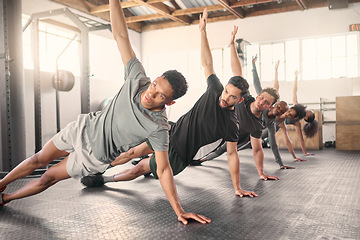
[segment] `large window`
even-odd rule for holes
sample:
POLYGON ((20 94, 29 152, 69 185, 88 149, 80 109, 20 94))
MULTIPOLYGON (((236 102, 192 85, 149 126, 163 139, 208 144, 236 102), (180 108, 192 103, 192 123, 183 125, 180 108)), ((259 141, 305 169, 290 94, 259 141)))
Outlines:
POLYGON ((305 80, 328 79, 346 77, 350 78, 359 76, 358 65, 358 36, 355 32, 350 34, 305 39, 263 44, 254 44, 246 46, 245 74, 247 78, 251 77, 252 63, 252 58, 257 55, 258 59, 256 64, 259 75, 262 81, 272 81, 274 78, 275 65, 277 61, 280 61, 278 72, 278 77, 280 81, 294 81, 294 73, 297 69, 300 73, 299 78, 305 80))
MULTIPOLYGON (((39 50, 40 70, 47 72, 56 72, 56 61, 59 56, 66 47, 70 43, 69 47, 67 49, 61 56, 58 60, 59 69, 63 69, 71 71, 75 75, 80 75, 80 65, 79 52, 79 35, 74 41, 75 32, 64 30, 66 29, 57 28, 52 25, 44 23, 40 21, 39 24, 39 50)), ((24 31, 23 36, 23 60, 24 68, 33 69, 33 54, 31 44, 31 26, 27 26, 29 27, 24 31)), ((23 25, 26 23, 28 18, 23 17, 23 25)))

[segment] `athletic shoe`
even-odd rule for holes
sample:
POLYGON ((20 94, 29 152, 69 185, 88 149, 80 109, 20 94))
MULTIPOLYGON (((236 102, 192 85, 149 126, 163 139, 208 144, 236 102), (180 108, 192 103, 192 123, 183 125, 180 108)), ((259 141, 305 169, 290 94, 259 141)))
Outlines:
POLYGON ((87 187, 99 187, 104 185, 104 180, 102 174, 95 174, 97 175, 92 175, 86 176, 81 178, 81 183, 87 187))
POLYGON ((4 187, 0 189, 0 192, 3 192, 6 188, 6 186, 4 186, 4 187))
POLYGON ((143 155, 145 156, 142 156, 138 159, 140 160, 133 160, 131 163, 134 165, 136 165, 142 160, 149 157, 148 155, 143 155))
POLYGON ((134 164, 134 166, 138 164, 141 160, 134 160, 130 163, 132 163, 133 166, 134 164))

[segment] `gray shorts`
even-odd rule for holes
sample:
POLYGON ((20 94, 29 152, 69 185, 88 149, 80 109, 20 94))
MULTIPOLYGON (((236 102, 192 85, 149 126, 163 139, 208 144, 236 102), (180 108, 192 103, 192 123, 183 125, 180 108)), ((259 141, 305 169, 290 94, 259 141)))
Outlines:
POLYGON ((78 117, 77 121, 71 122, 63 129, 53 137, 53 142, 56 147, 60 150, 68 152, 69 154, 66 166, 66 169, 69 175, 73 178, 78 178, 92 174, 103 172, 107 169, 109 165, 108 163, 104 163, 96 159, 92 151, 86 131, 85 124, 85 119, 87 115, 83 114, 78 117))

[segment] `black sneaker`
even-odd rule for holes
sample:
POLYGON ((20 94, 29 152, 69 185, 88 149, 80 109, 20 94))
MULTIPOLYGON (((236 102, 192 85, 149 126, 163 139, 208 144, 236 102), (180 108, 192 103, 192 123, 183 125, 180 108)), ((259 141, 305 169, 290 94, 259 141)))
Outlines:
POLYGON ((132 163, 133 166, 134 164, 134 166, 138 164, 141 160, 134 160, 130 163, 132 163))
POLYGON ((95 174, 97 175, 92 175, 86 176, 81 178, 81 183, 87 187, 99 187, 104 185, 104 180, 102 174, 95 174))
POLYGON ((142 160, 149 157, 148 155, 143 155, 145 156, 142 156, 138 159, 140 160, 133 160, 131 163, 134 165, 136 165, 142 160))

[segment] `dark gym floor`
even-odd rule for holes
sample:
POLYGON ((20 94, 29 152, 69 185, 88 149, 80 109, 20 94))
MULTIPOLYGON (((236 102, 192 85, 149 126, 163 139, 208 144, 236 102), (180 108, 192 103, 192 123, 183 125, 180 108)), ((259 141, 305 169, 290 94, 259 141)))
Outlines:
MULTIPOLYGON (((187 227, 179 223, 160 187, 159 182, 151 177, 141 177, 131 182, 111 183, 103 187, 85 189, 78 180, 70 179, 59 183, 39 195, 11 202, 0 209, 0 239, 7 239, 360 239, 360 152, 342 152, 331 149, 313 151, 317 155, 306 157, 298 155, 309 160, 305 162, 293 162, 289 152, 281 150, 285 165, 297 167, 292 170, 280 170, 274 160, 270 149, 265 149, 265 173, 280 176, 280 181, 263 181, 259 180, 250 148, 239 152, 241 163, 241 185, 243 189, 255 191, 260 196, 255 198, 235 198, 225 154, 214 160, 197 167, 189 167, 175 178, 178 192, 184 209, 206 215, 212 219, 212 223, 204 225, 191 221, 187 227)), ((13 192, 34 178, 24 178, 9 185, 5 192, 13 192)), ((107 175, 132 166, 129 162, 128 164, 107 170, 107 175)))

